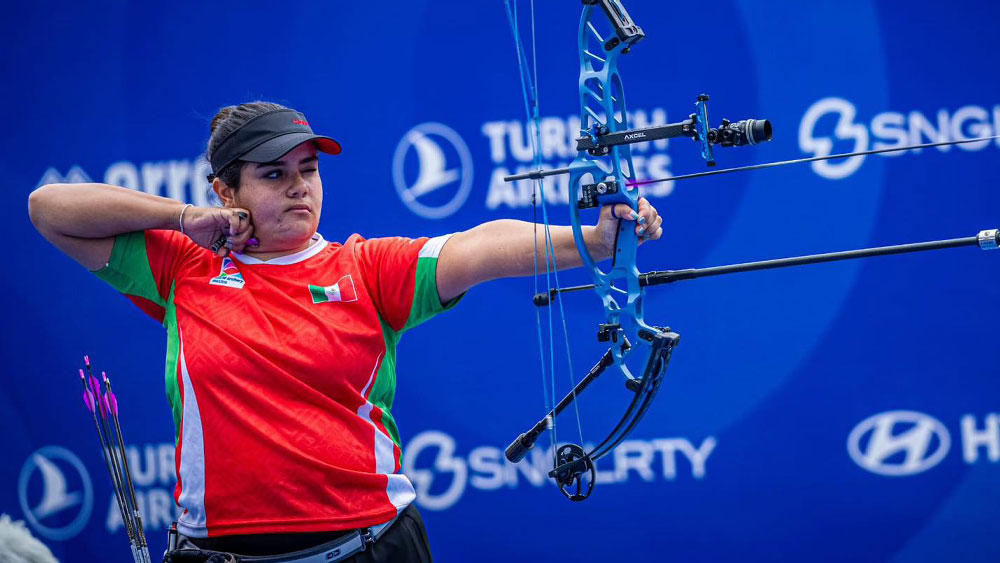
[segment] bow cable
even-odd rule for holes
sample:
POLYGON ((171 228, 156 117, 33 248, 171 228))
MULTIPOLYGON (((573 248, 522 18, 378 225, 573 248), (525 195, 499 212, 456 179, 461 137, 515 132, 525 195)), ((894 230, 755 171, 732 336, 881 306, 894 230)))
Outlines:
MULTIPOLYGON (((534 0, 531 0, 531 24, 532 62, 530 70, 518 27, 517 0, 505 0, 506 10, 516 49, 527 123, 531 128, 529 135, 533 153, 533 165, 541 168, 540 125, 540 115, 538 95, 537 52, 534 0)), ((532 195, 534 234, 533 278, 536 295, 538 293, 539 259, 537 229, 537 211, 540 201, 544 233, 546 286, 549 294, 561 294, 556 258, 547 211, 543 181, 539 178, 533 182, 532 195)), ((536 310, 543 385, 546 407, 553 414, 548 420, 551 430, 551 441, 554 464, 557 454, 558 445, 555 409, 555 349, 552 310, 548 315, 549 343, 549 377, 546 383, 545 354, 540 313, 536 310)), ((568 371, 571 384, 574 373, 563 299, 558 298, 559 312, 565 342, 568 371)), ((582 423, 574 385, 572 393, 574 409, 580 441, 583 442, 582 423)))

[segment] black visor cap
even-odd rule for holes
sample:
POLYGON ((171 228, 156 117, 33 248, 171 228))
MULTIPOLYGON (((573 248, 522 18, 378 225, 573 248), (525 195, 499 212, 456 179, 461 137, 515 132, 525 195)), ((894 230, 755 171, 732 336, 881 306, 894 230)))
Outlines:
POLYGON ((217 174, 224 168, 236 160, 258 163, 272 162, 279 159, 296 147, 311 140, 321 152, 333 155, 339 154, 341 150, 339 143, 330 137, 314 134, 303 114, 289 109, 281 109, 265 113, 252 119, 224 139, 212 155, 211 163, 213 176, 217 174))

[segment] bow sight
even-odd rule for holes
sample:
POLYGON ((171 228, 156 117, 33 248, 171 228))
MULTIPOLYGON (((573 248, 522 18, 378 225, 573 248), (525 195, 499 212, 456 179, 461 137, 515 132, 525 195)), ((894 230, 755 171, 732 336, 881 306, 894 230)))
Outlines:
MULTIPOLYGON (((582 136, 577 139, 577 151, 586 151, 593 156, 604 156, 610 153, 610 146, 636 143, 685 136, 702 143, 703 156, 710 167, 716 165, 712 148, 716 144, 725 147, 751 145, 772 140, 772 127, 769 120, 747 119, 734 123, 724 118, 718 128, 708 128, 704 125, 708 123, 707 110, 708 95, 702 93, 697 99, 698 112, 690 114, 689 119, 678 123, 624 130, 612 133, 608 131, 606 126, 596 123, 582 136)), ((510 176, 510 180, 515 180, 520 178, 510 176)))
MULTIPOLYGON (((586 151, 592 156, 598 157, 610 155, 611 147, 678 137, 687 137, 702 144, 702 156, 708 166, 715 166, 713 146, 718 145, 724 147, 755 145, 772 139, 773 131, 770 121, 765 119, 745 119, 734 123, 727 119, 723 119, 717 128, 707 127, 708 119, 707 104, 709 96, 701 93, 696 100, 697 112, 690 114, 688 119, 676 123, 610 132, 608 126, 597 121, 576 139, 576 151, 586 151)), ((536 170, 503 177, 506 183, 526 179, 538 179, 550 176, 570 173, 570 166, 547 170, 536 170)))

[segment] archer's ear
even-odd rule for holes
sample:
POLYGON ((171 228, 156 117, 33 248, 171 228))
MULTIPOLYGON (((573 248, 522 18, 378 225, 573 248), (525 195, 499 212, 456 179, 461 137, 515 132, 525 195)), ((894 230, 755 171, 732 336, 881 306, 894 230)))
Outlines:
POLYGON ((222 181, 218 178, 214 178, 212 185, 212 189, 217 195, 224 206, 229 207, 235 207, 235 189, 222 181))

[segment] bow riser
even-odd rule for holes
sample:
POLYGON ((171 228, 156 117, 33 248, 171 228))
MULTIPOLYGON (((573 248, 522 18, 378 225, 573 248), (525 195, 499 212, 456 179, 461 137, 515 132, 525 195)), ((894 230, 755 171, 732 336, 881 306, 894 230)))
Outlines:
MULTIPOLYGON (((639 189, 629 184, 634 182, 634 168, 629 144, 606 147, 606 155, 596 156, 582 150, 570 166, 571 223, 577 248, 593 280, 605 311, 606 326, 620 326, 622 335, 634 344, 640 344, 639 330, 652 328, 644 323, 642 306, 643 294, 635 264, 639 239, 632 222, 624 221, 619 224, 615 245, 612 269, 605 271, 601 269, 588 248, 582 231, 581 202, 576 198, 586 184, 599 186, 585 204, 589 206, 624 204, 634 210, 638 209, 639 189), (627 297, 623 308, 614 296, 616 283, 623 286, 627 297), (606 188, 612 181, 617 188, 606 188)), ((599 33, 594 17, 603 19, 607 16, 593 4, 583 9, 578 32, 580 64, 579 84, 582 134, 594 136, 614 133, 628 129, 624 90, 618 72, 619 57, 630 47, 629 43, 620 42, 608 51, 604 49, 611 39, 599 33)), ((611 336, 616 345, 612 347, 616 364, 631 379, 624 361, 628 355, 618 334, 611 336)))

